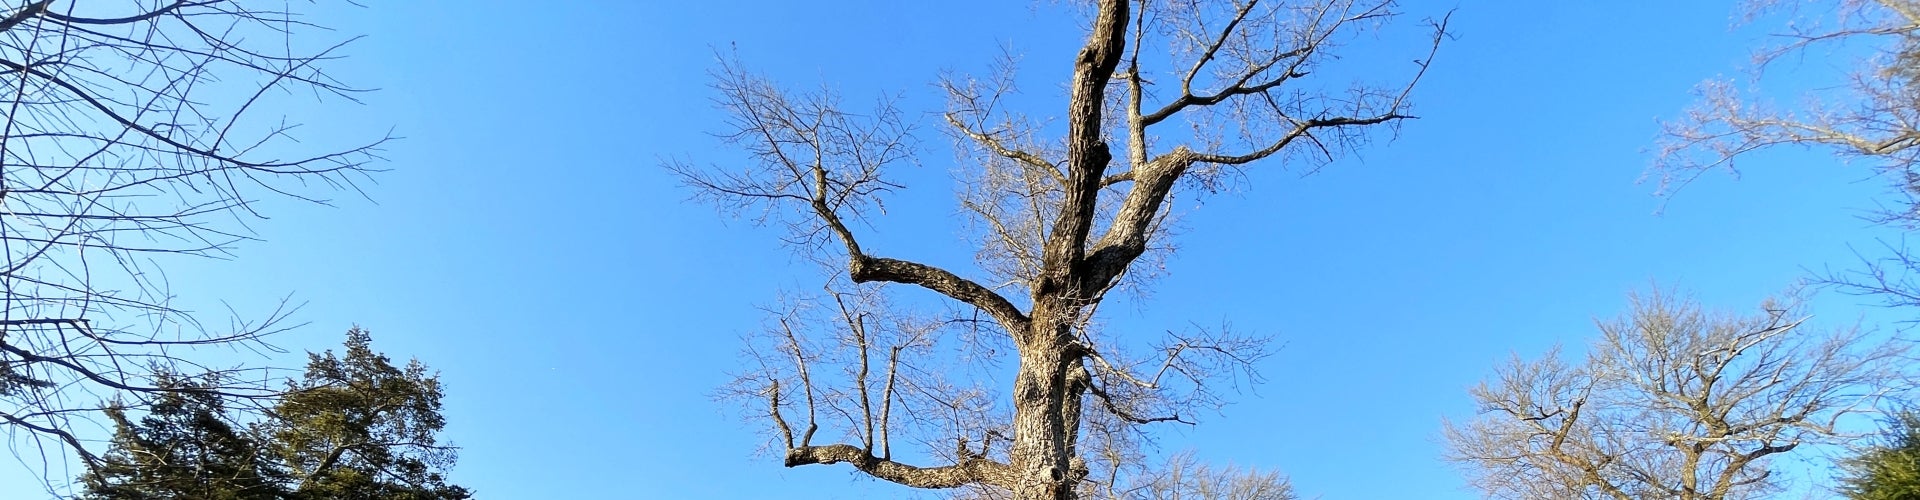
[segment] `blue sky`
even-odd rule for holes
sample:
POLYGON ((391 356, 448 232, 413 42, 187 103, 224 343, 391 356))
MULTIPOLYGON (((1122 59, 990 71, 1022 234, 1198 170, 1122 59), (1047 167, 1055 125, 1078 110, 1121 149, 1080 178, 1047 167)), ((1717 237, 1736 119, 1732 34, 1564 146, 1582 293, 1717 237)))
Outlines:
MULTIPOLYGON (((913 113, 941 109, 933 80, 943 71, 980 72, 1004 49, 1022 57, 1035 101, 1048 106, 1082 33, 1065 7, 1031 0, 969 2, 965 8, 927 2, 560 2, 420 1, 357 8, 322 5, 314 21, 365 36, 333 70, 349 82, 382 89, 358 105, 299 105, 289 114, 310 125, 305 141, 354 143, 393 129, 398 136, 365 201, 343 193, 334 209, 278 201, 237 260, 171 262, 176 291, 204 311, 261 311, 288 293, 308 305, 294 318, 311 323, 278 341, 296 351, 337 346, 349 325, 371 328, 377 349, 439 369, 447 388, 445 437, 465 448, 452 478, 487 498, 890 498, 904 491, 836 467, 785 468, 757 451, 758 431, 708 395, 740 363, 738 335, 761 323, 755 306, 818 278, 777 243, 778 234, 685 200, 689 193, 659 166, 661 159, 738 160, 707 133, 722 127, 706 77, 721 50, 792 86, 835 86, 852 101, 898 92, 913 113)), ((1531 356, 1557 343, 1580 345, 1593 336, 1592 319, 1620 313, 1627 292, 1657 283, 1684 287, 1715 307, 1748 308, 1816 267, 1852 265, 1849 244, 1866 248, 1886 233, 1858 219, 1882 185, 1818 152, 1786 151, 1753 159, 1740 176, 1712 174, 1669 201, 1642 181, 1660 118, 1677 116, 1699 81, 1738 72, 1766 26, 1735 29, 1733 2, 1461 2, 1407 2, 1398 34, 1410 34, 1419 20, 1455 8, 1454 31, 1417 95, 1417 116, 1398 135, 1307 177, 1276 163, 1254 168, 1243 188, 1191 204, 1178 251, 1150 301, 1104 310, 1118 327, 1153 331, 1197 322, 1277 335, 1285 347, 1261 367, 1269 382, 1196 427, 1166 427, 1160 434, 1163 451, 1194 449, 1207 461, 1280 469, 1305 493, 1330 498, 1475 498, 1440 456, 1440 419, 1473 416, 1466 390, 1513 352, 1531 356)), ((971 254, 955 216, 947 143, 930 120, 922 130, 928 152, 867 238, 888 251, 964 268, 971 254)), ((1406 69, 1398 35, 1357 42, 1346 62, 1390 72, 1406 69)), ((1815 302, 1820 321, 1831 326, 1898 316, 1831 292, 1815 302)), ((0 498, 35 498, 43 493, 12 465, 0 467, 0 498)), ((1783 75, 1820 75, 1845 65, 1814 60, 1783 75)))

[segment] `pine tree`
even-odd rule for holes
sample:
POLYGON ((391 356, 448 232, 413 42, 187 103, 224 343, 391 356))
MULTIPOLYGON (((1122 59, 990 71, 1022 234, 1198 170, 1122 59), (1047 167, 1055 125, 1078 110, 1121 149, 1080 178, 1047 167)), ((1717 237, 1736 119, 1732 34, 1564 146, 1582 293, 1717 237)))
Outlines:
POLYGON ((304 378, 292 383, 276 405, 251 426, 237 423, 243 413, 228 408, 215 383, 162 375, 172 390, 158 393, 147 414, 134 422, 121 404, 106 411, 117 427, 110 448, 81 480, 85 490, 81 498, 92 500, 460 500, 472 497, 467 489, 447 484, 444 473, 456 460, 456 448, 438 443, 435 436, 444 426, 439 379, 416 360, 401 368, 370 348, 370 333, 357 327, 348 332, 344 356, 311 353, 304 378))
POLYGON ((280 424, 272 435, 272 451, 301 481, 294 488, 299 498, 334 498, 413 500, 455 500, 471 497, 465 488, 447 485, 443 471, 455 462, 455 448, 438 444, 434 436, 446 424, 440 414, 442 393, 437 377, 428 375, 425 367, 415 359, 402 369, 369 348, 370 335, 357 326, 348 332, 345 355, 337 358, 332 352, 311 355, 304 381, 297 383, 273 412, 280 424))
POLYGON ((125 406, 115 402, 106 412, 117 428, 110 449, 82 479, 86 499, 184 499, 235 500, 279 498, 281 475, 263 452, 258 432, 231 422, 222 395, 207 389, 220 384, 165 374, 158 378, 168 391, 159 393, 146 414, 136 422, 128 418, 125 406))
POLYGON ((1848 472, 1841 489, 1848 498, 1859 500, 1920 500, 1920 411, 1909 410, 1901 412, 1890 418, 1881 443, 1844 462, 1843 467, 1848 472))

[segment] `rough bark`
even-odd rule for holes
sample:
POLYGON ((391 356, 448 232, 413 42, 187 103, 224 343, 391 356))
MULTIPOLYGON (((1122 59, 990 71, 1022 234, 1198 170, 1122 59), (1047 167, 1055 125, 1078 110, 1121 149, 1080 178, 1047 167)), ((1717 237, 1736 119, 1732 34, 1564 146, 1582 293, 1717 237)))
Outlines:
POLYGON ((1084 466, 1075 467, 1071 460, 1079 455, 1071 446, 1080 429, 1067 423, 1078 420, 1079 401, 1085 389, 1069 383, 1069 372, 1082 368, 1082 353, 1075 349, 1075 328, 1081 308, 1092 301, 1089 291, 1105 288, 1104 283, 1091 283, 1082 271, 1083 251, 1093 223, 1100 183, 1113 157, 1101 131, 1105 91, 1125 48, 1129 1, 1103 0, 1087 41, 1076 60, 1068 107, 1067 179, 1066 196, 1043 254, 1042 275, 1032 288, 1034 320, 1027 330, 1016 335, 1016 342, 1021 351, 1013 395, 1013 467, 1023 479, 1012 486, 1014 499, 1074 499, 1075 484, 1087 474, 1084 466))

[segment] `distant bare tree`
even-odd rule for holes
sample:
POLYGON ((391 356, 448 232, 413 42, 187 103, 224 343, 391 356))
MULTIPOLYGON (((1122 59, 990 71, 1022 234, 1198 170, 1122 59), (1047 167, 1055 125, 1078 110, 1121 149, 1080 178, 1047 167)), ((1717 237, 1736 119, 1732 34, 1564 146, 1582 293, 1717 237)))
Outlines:
POLYGON ((351 99, 355 91, 320 70, 340 45, 309 45, 307 34, 318 29, 298 14, 257 3, 220 0, 34 1, 0 0, 0 253, 6 260, 0 271, 0 422, 57 456, 64 446, 91 463, 93 454, 73 425, 94 418, 107 400, 118 399, 134 406, 181 385, 157 383, 154 373, 174 373, 230 383, 188 389, 244 399, 274 392, 262 376, 195 364, 185 356, 197 346, 261 347, 261 337, 283 327, 284 309, 222 328, 210 328, 177 306, 162 265, 171 256, 224 258, 252 233, 247 225, 265 196, 311 200, 312 187, 352 188, 379 144, 301 153, 310 146, 294 146, 293 125, 271 108, 290 97, 351 99))
POLYGON ((1471 392, 1483 414, 1462 425, 1446 424, 1449 458, 1465 469, 1475 486, 1495 498, 1716 500, 1766 497, 1782 486, 1773 472, 1772 458, 1804 447, 1841 444, 1856 437, 1841 425, 1846 416, 1876 411, 1884 396, 1903 390, 1903 345, 1875 340, 1857 328, 1819 332, 1802 325, 1806 318, 1792 302, 1767 300, 1756 315, 1745 316, 1708 312, 1693 302, 1658 293, 1634 299, 1626 317, 1598 324, 1602 337, 1592 344, 1583 363, 1568 364, 1556 350, 1532 362, 1516 360, 1471 392))
MULTIPOLYGON (((1229 466, 1216 468, 1199 460, 1194 452, 1188 451, 1175 454, 1153 463, 1148 462, 1148 457, 1138 455, 1114 462, 1126 465, 1129 474, 1119 474, 1120 469, 1108 469, 1109 476, 1091 483, 1097 487, 1083 488, 1081 494, 1083 498, 1103 500, 1294 500, 1299 498, 1287 477, 1276 471, 1229 466)), ((986 500, 1006 497, 1004 491, 976 490, 969 494, 957 496, 957 500, 986 500)))
MULTIPOLYGON (((1890 184, 1895 203, 1881 205, 1877 221, 1909 231, 1920 229, 1920 155, 1920 0, 1831 0, 1807 2, 1748 0, 1744 6, 1750 19, 1769 14, 1786 14, 1798 19, 1777 37, 1783 42, 1756 51, 1754 84, 1776 67, 1823 60, 1835 53, 1860 54, 1844 85, 1827 86, 1807 96, 1799 109, 1781 108, 1747 91, 1734 80, 1714 80, 1701 85, 1699 101, 1681 119, 1666 123, 1655 166, 1665 191, 1672 192, 1714 169, 1734 170, 1737 161, 1762 150, 1788 145, 1826 148, 1843 159, 1872 167, 1890 184)), ((1879 295, 1889 305, 1920 305, 1920 262, 1903 243, 1886 243, 1887 255, 1862 254, 1864 269, 1824 274, 1819 278, 1848 292, 1879 295)))
POLYGON ((1191 453, 1176 454, 1156 475, 1133 495, 1115 495, 1110 498, 1123 499, 1137 498, 1147 500, 1293 500, 1299 498, 1295 493, 1289 480, 1277 472, 1229 467, 1217 469, 1197 461, 1191 453))
POLYGON ((1143 423, 1189 421, 1194 411, 1219 405, 1221 376, 1243 381, 1267 347, 1265 340, 1218 331, 1173 334, 1143 351, 1138 336, 1103 329, 1094 314, 1109 292, 1153 273, 1142 261, 1165 252, 1176 186, 1195 194, 1216 189, 1260 160, 1286 161, 1308 171, 1365 142, 1369 131, 1410 117, 1408 97, 1445 33, 1444 21, 1433 25, 1433 39, 1395 85, 1371 86, 1312 78, 1335 61, 1336 48, 1394 16, 1391 2, 1346 0, 1209 2, 1101 0, 1089 7, 1088 35, 1073 64, 1060 115, 1062 137, 1045 138, 1051 129, 1004 104, 1016 90, 1012 64, 1002 64, 986 78, 944 78, 950 106, 942 121, 963 152, 960 202, 975 231, 980 280, 933 264, 882 256, 874 240, 857 237, 862 220, 876 216, 884 195, 903 189, 889 174, 917 158, 911 116, 884 99, 869 111, 851 111, 830 91, 791 92, 728 61, 715 74, 720 105, 733 119, 723 138, 750 158, 738 167, 705 167, 675 160, 668 163, 702 197, 730 209, 753 209, 760 221, 788 228, 788 242, 842 276, 821 295, 776 308, 771 333, 749 344, 754 367, 730 386, 729 394, 754 400, 788 466, 845 463, 872 477, 916 488, 970 488, 1019 500, 1068 499, 1093 494, 1116 464, 1101 449, 1130 447, 1143 423), (910 302, 888 301, 889 285, 915 286, 951 300, 957 311, 915 311, 910 302), (910 440, 922 466, 900 460, 902 437, 910 440), (1011 375, 1011 387, 995 386, 994 374, 1011 375), (999 360, 1012 358, 1015 368, 997 371, 999 360))

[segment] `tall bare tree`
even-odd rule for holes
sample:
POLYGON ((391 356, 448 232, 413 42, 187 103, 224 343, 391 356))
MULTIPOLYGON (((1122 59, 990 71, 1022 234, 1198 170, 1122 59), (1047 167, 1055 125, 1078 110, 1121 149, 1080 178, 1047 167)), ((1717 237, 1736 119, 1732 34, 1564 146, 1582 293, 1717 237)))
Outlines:
POLYGON ((748 349, 760 369, 741 375, 730 394, 756 398, 787 466, 845 463, 872 477, 916 488, 965 488, 1014 499, 1066 499, 1095 494, 1112 457, 1127 456, 1142 424, 1191 420, 1192 411, 1219 403, 1215 376, 1244 378, 1267 347, 1265 340, 1218 331, 1174 334, 1142 351, 1143 339, 1102 328, 1094 313, 1110 292, 1149 274, 1141 262, 1165 251, 1176 187, 1202 193, 1265 159, 1309 170, 1365 142, 1371 131, 1410 118, 1408 97, 1446 33, 1444 20, 1432 24, 1433 39, 1393 85, 1375 86, 1314 78, 1335 61, 1336 47, 1381 26, 1395 14, 1391 2, 1346 0, 1209 2, 1102 0, 1089 5, 1085 43, 1067 63, 1074 69, 1061 103, 1063 126, 1052 129, 1003 104, 1016 92, 1013 64, 1003 64, 984 77, 942 79, 950 104, 941 121, 964 155, 960 198, 978 243, 977 270, 954 269, 883 254, 859 229, 887 195, 902 189, 891 172, 915 162, 914 123, 890 100, 869 111, 849 111, 832 91, 792 92, 729 61, 715 74, 720 105, 733 119, 723 138, 749 157, 736 167, 705 167, 675 160, 667 164, 702 196, 724 207, 761 210, 762 222, 783 225, 796 248, 831 265, 836 278, 826 291, 777 308, 772 327, 748 349), (920 311, 888 298, 897 284, 931 291, 958 306, 947 313, 920 311), (903 435, 919 441, 920 466, 896 459, 894 443, 903 435), (997 361, 1011 358, 1011 388, 989 386, 997 361), (836 427, 823 445, 815 436, 822 425, 836 427))
POLYGON ((1598 325, 1602 337, 1591 345, 1583 363, 1570 363, 1556 350, 1535 361, 1516 360, 1471 392, 1483 414, 1462 425, 1446 424, 1449 458, 1466 470, 1474 485, 1495 498, 1576 498, 1714 500, 1766 497, 1783 486, 1772 465, 1775 457, 1807 447, 1844 444, 1857 436, 1843 426, 1845 417, 1877 410, 1884 396, 1902 390, 1904 345, 1875 339, 1856 327, 1822 332, 1803 325, 1807 318, 1792 302, 1766 301, 1758 314, 1743 316, 1705 311, 1696 303, 1657 293, 1647 298, 1635 297, 1628 315, 1598 325))
POLYGON ((137 405, 160 392, 190 390, 243 399, 271 394, 274 388, 260 377, 194 363, 188 356, 196 346, 261 346, 261 337, 283 326, 284 309, 219 328, 206 327, 175 300, 162 264, 177 256, 224 258, 253 234, 248 226, 266 196, 316 201, 314 187, 351 188, 373 158, 378 140, 344 149, 315 150, 294 143, 294 125, 273 109, 293 98, 352 98, 355 92, 321 70, 341 45, 316 43, 307 37, 320 29, 286 8, 297 5, 209 0, 0 0, 0 256, 0 421, 57 455, 66 447, 91 463, 94 455, 74 424, 90 420, 108 399, 137 405), (175 373, 225 382, 207 387, 157 383, 154 373, 175 373))
MULTIPOLYGON (((1666 192, 1680 188, 1710 170, 1735 168, 1737 161, 1778 146, 1808 146, 1830 150, 1843 159, 1871 168, 1889 183, 1893 203, 1881 203, 1877 221, 1909 231, 1920 228, 1920 89, 1920 0, 1832 0, 1809 2, 1749 0, 1743 5, 1749 19, 1789 16, 1797 19, 1775 37, 1781 42, 1756 51, 1752 81, 1714 80, 1701 85, 1699 101, 1681 118, 1666 124, 1655 166, 1666 192), (1808 61, 1824 61, 1837 55, 1854 64, 1841 85, 1823 85, 1798 101, 1808 103, 1797 109, 1777 106, 1765 95, 1744 91, 1741 83, 1760 83, 1777 74, 1807 74, 1808 61)), ((1862 254, 1864 268, 1819 277, 1849 292, 1879 295, 1889 305, 1920 305, 1920 260, 1902 243, 1887 243, 1887 255, 1862 254)))

